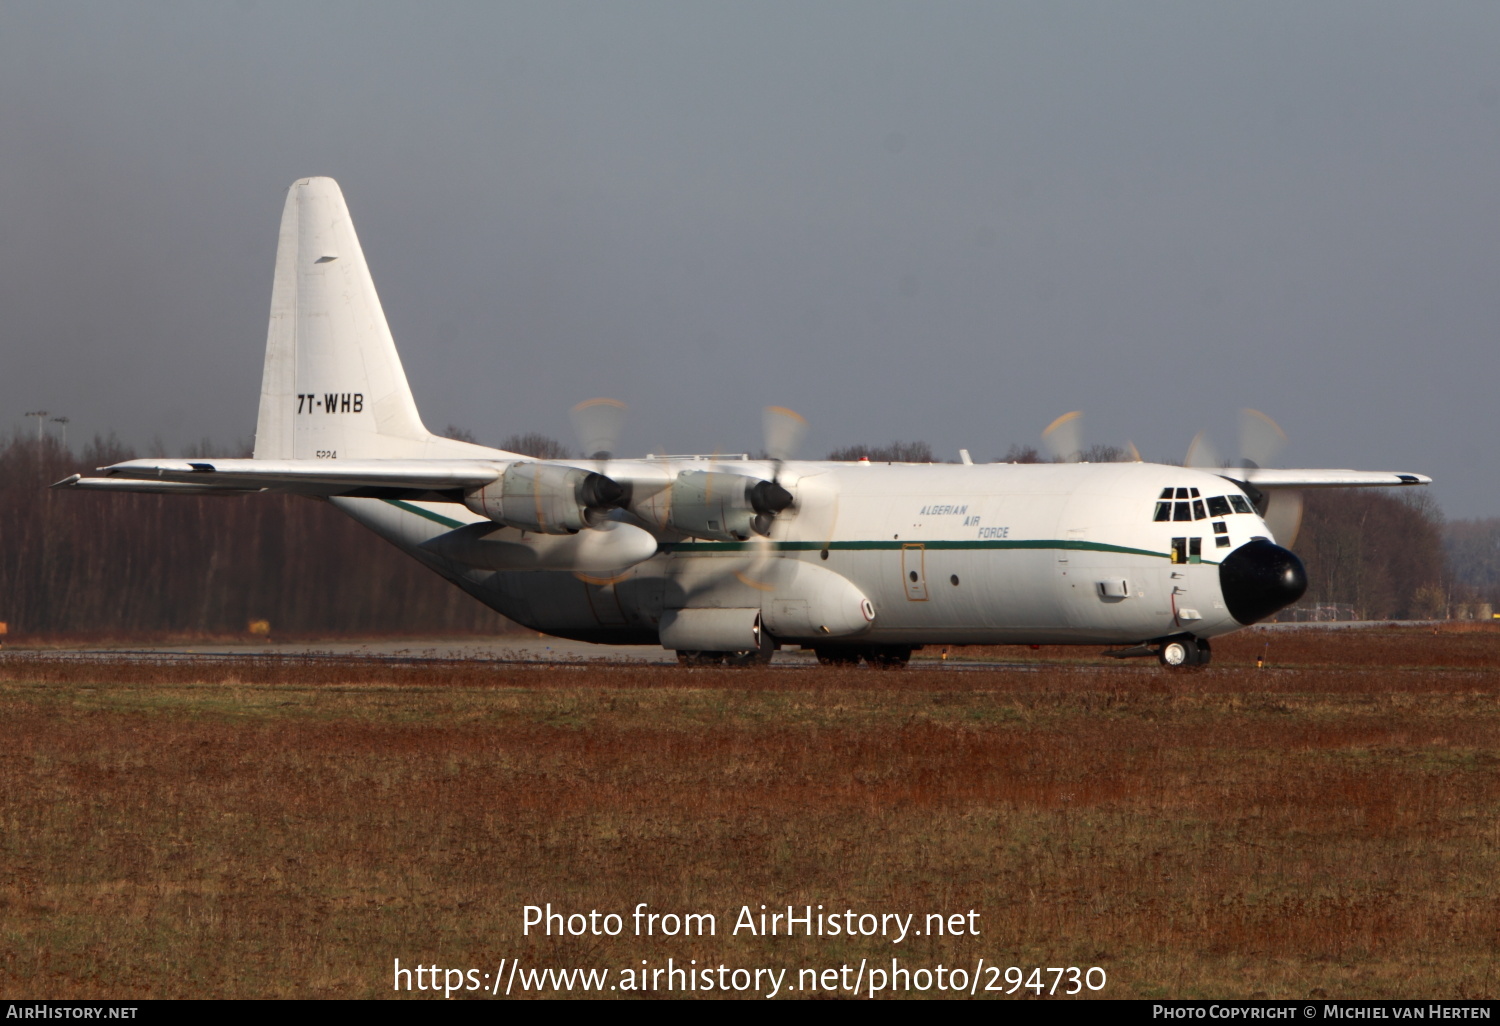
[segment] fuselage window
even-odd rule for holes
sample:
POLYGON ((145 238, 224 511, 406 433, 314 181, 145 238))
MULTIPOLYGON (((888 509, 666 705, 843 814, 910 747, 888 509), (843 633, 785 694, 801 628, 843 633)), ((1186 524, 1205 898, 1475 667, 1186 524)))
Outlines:
POLYGON ((1206 499, 1207 507, 1210 515, 1214 517, 1219 517, 1226 516, 1231 514, 1231 510, 1228 500, 1222 496, 1216 496, 1206 499))
POLYGON ((1234 511, 1238 513, 1252 513, 1254 512, 1247 499, 1240 495, 1230 495, 1228 498, 1233 507, 1234 511))

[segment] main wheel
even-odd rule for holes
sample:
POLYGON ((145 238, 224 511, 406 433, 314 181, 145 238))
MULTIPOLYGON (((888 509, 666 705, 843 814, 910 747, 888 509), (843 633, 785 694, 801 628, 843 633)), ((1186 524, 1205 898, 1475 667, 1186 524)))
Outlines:
POLYGON ((913 651, 911 646, 889 645, 882 645, 869 647, 864 654, 866 661, 871 667, 881 669, 903 669, 909 662, 913 651))
POLYGON ((729 666, 736 667, 749 667, 767 665, 771 663, 777 646, 767 638, 759 649, 747 651, 728 653, 726 661, 729 666))
POLYGON ((1172 638, 1162 644, 1158 654, 1161 665, 1174 668, 1194 665, 1196 662, 1197 650, 1191 639, 1172 638))
POLYGON ((826 666, 851 666, 859 664, 860 650, 856 648, 844 647, 814 647, 814 653, 819 663, 826 666))
POLYGON ((677 658, 680 664, 686 666, 711 666, 722 665, 729 654, 724 652, 713 651, 677 650, 677 658))

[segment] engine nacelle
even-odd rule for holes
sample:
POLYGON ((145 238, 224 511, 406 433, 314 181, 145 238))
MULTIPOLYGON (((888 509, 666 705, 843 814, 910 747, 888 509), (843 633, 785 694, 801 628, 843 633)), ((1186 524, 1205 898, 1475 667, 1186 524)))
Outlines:
POLYGON ((778 483, 732 473, 705 471, 684 471, 677 476, 671 487, 669 525, 674 529, 693 536, 722 540, 746 540, 753 534, 768 535, 771 522, 776 515, 793 504, 793 495, 778 483))
POLYGON ((466 495, 464 502, 469 509, 492 520, 523 530, 546 534, 571 534, 603 522, 609 510, 622 504, 626 498, 625 488, 609 477, 582 469, 537 462, 521 462, 510 465, 496 481, 466 495))
POLYGON ((648 532, 631 524, 607 520, 594 529, 568 535, 549 535, 533 532, 522 533, 494 522, 475 523, 438 536, 422 544, 421 548, 468 566, 499 571, 568 571, 591 574, 612 574, 643 562, 657 554, 657 540, 648 532))

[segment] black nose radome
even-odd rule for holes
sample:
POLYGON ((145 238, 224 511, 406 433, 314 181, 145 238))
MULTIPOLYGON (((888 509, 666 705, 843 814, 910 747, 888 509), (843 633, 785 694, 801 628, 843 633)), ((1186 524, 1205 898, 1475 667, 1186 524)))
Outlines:
POLYGON ((1308 583, 1305 567, 1294 553, 1269 541, 1257 540, 1243 545, 1230 554, 1220 566, 1221 591, 1229 611, 1236 621, 1245 625, 1253 624, 1298 600, 1306 591, 1308 583))

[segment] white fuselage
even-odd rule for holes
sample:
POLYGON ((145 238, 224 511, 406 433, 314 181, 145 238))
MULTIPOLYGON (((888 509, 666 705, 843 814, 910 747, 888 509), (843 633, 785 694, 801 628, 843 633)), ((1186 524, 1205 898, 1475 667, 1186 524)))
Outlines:
MULTIPOLYGON (((503 614, 542 632, 601 641, 655 643, 664 611, 686 609, 770 609, 813 571, 788 575, 785 561, 798 560, 840 576, 868 600, 874 612, 853 642, 880 644, 1050 643, 1137 643, 1182 633, 1208 638, 1240 628, 1220 595, 1219 563, 1240 545, 1271 534, 1236 484, 1209 472, 1159 464, 951 464, 788 463, 779 476, 795 496, 795 505, 775 518, 768 538, 739 541, 694 540, 664 527, 663 484, 702 462, 616 460, 606 470, 612 477, 633 482, 635 497, 620 519, 651 531, 660 545, 655 555, 622 571, 607 573, 484 569, 445 541, 456 531, 486 531, 492 540, 544 545, 549 539, 493 525, 458 503, 334 498, 333 503, 503 614)), ((726 461, 713 469, 769 479, 776 469, 766 462, 726 461)), ((815 643, 818 637, 777 637, 779 641, 815 643)))

